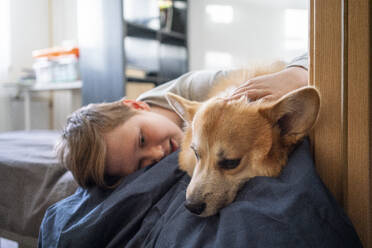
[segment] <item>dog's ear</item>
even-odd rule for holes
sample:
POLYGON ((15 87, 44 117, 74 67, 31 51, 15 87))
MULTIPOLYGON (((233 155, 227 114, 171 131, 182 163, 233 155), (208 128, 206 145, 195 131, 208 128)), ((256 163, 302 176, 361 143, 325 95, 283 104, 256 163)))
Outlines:
POLYGON ((165 97, 170 105, 181 118, 186 122, 191 122, 200 104, 199 102, 193 101, 188 100, 182 97, 172 93, 168 92, 165 97))
POLYGON ((303 87, 287 94, 274 103, 266 106, 260 109, 260 113, 270 121, 274 127, 277 124, 281 131, 280 135, 286 142, 295 143, 301 138, 306 135, 308 131, 312 128, 316 121, 319 113, 320 105, 320 95, 318 90, 313 87, 303 87))

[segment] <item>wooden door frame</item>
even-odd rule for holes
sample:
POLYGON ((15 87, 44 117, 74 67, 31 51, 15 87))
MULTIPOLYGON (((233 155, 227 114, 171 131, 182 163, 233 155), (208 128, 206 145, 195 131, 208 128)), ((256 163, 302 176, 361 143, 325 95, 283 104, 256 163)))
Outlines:
POLYGON ((372 76, 371 61, 372 55, 371 22, 372 4, 370 0, 310 0, 310 40, 309 48, 310 66, 310 83, 318 88, 322 95, 321 114, 313 135, 314 145, 314 156, 317 170, 323 180, 338 201, 344 208, 353 223, 364 246, 372 248, 372 174, 371 170, 372 154, 372 134, 371 129, 372 121, 372 113, 371 109, 372 101, 372 76))

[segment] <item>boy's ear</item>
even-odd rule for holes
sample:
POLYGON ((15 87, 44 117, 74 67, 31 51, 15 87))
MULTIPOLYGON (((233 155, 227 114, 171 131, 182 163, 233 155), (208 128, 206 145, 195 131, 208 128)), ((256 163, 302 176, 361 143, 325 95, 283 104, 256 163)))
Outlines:
POLYGON ((172 93, 168 92, 165 97, 170 105, 179 116, 186 122, 191 122, 200 104, 199 102, 193 101, 188 100, 182 97, 172 93))
POLYGON ((320 95, 318 90, 313 87, 303 87, 287 94, 274 103, 266 106, 260 109, 260 113, 270 121, 274 127, 277 124, 281 132, 280 134, 284 141, 291 143, 295 143, 300 139, 305 136, 315 123, 319 114, 320 104, 320 95))
POLYGON ((124 99, 123 98, 122 103, 125 105, 137 110, 144 110, 148 111, 150 110, 150 106, 146 103, 141 101, 139 101, 128 99, 124 99))

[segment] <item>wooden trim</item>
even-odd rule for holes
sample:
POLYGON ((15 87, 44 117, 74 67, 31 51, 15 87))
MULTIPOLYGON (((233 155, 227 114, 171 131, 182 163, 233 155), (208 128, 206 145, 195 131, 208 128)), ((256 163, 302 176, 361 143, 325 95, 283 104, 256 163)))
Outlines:
POLYGON ((314 52, 314 48, 315 44, 314 40, 315 16, 314 12, 315 0, 309 0, 309 84, 314 86, 314 58, 315 60, 314 52))
POLYGON ((348 176, 346 209, 365 247, 372 247, 372 201, 371 159, 372 152, 371 133, 371 102, 372 96, 371 77, 372 73, 371 64, 371 41, 371 9, 372 5, 370 0, 349 0, 347 8, 348 14, 347 60, 348 104, 348 153, 348 167, 347 174, 348 176))
POLYGON ((317 170, 324 182, 338 201, 344 208, 356 229, 364 247, 372 248, 372 117, 372 35, 371 23, 372 19, 372 2, 368 0, 330 0, 326 1, 318 0, 310 0, 310 43, 309 47, 310 61, 310 83, 316 86, 322 94, 321 114, 313 135, 314 153, 317 170))
MULTIPOLYGON (((315 44, 313 35, 315 26, 314 28, 315 19, 314 10, 315 0, 309 0, 309 14, 308 12, 309 20, 309 34, 308 32, 309 42, 308 46, 309 48, 309 57, 308 55, 309 63, 308 73, 309 75, 309 85, 314 86, 315 86, 314 79, 314 57, 315 59, 314 52, 314 46, 315 44)), ((309 136, 311 143, 311 151, 314 157, 315 157, 314 152, 314 130, 312 130, 309 135, 309 136)))
POLYGON ((342 176, 343 182, 343 207, 347 212, 347 206, 348 196, 347 192, 348 178, 347 171, 348 165, 347 160, 348 162, 348 154, 347 150, 348 146, 348 116, 347 112, 348 104, 348 47, 348 0, 341 0, 341 6, 342 10, 341 11, 342 38, 341 61, 341 85, 342 103, 343 109, 341 113, 342 115, 342 121, 343 123, 341 132, 343 136, 342 148, 343 172, 343 178, 342 176))
POLYGON ((319 119, 313 135, 314 152, 316 167, 318 172, 328 188, 332 193, 341 205, 343 205, 343 176, 344 160, 342 148, 345 137, 342 132, 343 128, 342 112, 344 108, 342 98, 342 90, 341 79, 342 73, 341 68, 341 57, 342 41, 341 36, 342 32, 341 27, 341 2, 337 0, 330 0, 326 1, 318 0, 312 0, 310 12, 311 16, 310 51, 310 82, 320 90, 322 97, 321 110, 319 119))

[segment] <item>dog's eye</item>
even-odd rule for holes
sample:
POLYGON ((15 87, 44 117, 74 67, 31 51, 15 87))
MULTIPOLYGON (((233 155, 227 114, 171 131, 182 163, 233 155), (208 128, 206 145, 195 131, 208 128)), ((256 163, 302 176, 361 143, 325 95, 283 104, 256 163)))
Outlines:
POLYGON ((194 151, 195 157, 196 155, 197 160, 200 160, 200 158, 199 154, 195 148, 196 147, 191 146, 190 148, 194 151))
POLYGON ((224 159, 220 161, 219 160, 218 164, 221 169, 223 169, 227 170, 236 168, 240 163, 241 159, 224 159))

